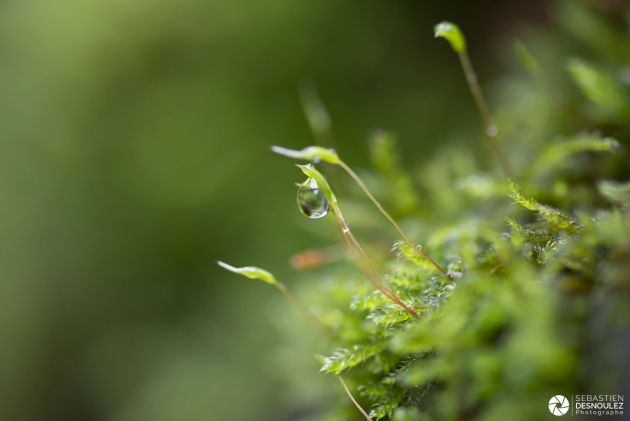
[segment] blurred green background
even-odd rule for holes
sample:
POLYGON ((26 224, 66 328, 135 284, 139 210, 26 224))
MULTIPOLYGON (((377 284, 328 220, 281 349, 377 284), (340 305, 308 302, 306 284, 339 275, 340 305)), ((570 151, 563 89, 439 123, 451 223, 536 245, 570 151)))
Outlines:
POLYGON ((313 142, 300 106, 296 88, 302 81, 313 81, 332 114, 338 149, 357 168, 368 166, 366 140, 371 131, 381 127, 396 132, 407 168, 422 164, 440 144, 480 126, 455 57, 443 42, 433 40, 432 25, 445 18, 458 22, 466 32, 483 83, 504 71, 507 46, 524 27, 531 34, 552 23, 550 2, 368 0, 364 2, 183 0, 3 0, 0 4, 0 247, 0 420, 303 420, 325 402, 317 382, 324 381, 311 354, 295 352, 291 368, 313 395, 310 405, 295 401, 277 357, 289 354, 275 328, 286 304, 271 288, 246 282, 215 267, 218 258, 237 265, 253 264, 268 268, 292 285, 297 280, 287 261, 294 252, 323 243, 316 224, 296 212, 294 182, 302 179, 289 161, 268 152, 271 144, 302 148, 313 142))

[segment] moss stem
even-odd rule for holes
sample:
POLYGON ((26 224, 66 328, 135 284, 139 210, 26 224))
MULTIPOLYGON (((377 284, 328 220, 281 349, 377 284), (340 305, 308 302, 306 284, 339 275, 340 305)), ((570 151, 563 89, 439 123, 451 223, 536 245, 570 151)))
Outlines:
POLYGON ((375 287, 396 304, 400 306, 412 316, 418 318, 417 313, 403 302, 394 292, 390 290, 378 273, 371 260, 361 245, 352 233, 337 204, 333 202, 331 205, 335 216, 338 222, 343 235, 354 259, 362 272, 375 287), (356 254, 358 250, 359 255, 356 254))
POLYGON ((511 165, 498 137, 498 129, 495 123, 488 105, 478 82, 477 76, 472 65, 467 51, 465 49, 458 53, 466 80, 474 100, 480 113, 484 128, 484 132, 498 160, 504 175, 508 178, 513 178, 513 173, 511 165))
POLYGON ((362 180, 344 161, 340 161, 339 164, 359 186, 381 213, 396 229, 406 243, 431 264, 444 276, 448 279, 452 279, 451 278, 442 266, 437 263, 430 255, 421 248, 416 245, 402 229, 389 213, 385 210, 381 204, 369 190, 366 184, 362 180))
POLYGON ((347 385, 341 376, 337 376, 345 392, 348 396, 351 401, 367 421, 373 421, 373 420, 368 414, 360 405, 356 400, 349 389, 347 385))
POLYGON ((274 284, 278 290, 284 294, 291 303, 295 305, 302 314, 308 319, 319 329, 332 339, 337 340, 337 336, 316 317, 286 286, 282 283, 278 281, 274 284))

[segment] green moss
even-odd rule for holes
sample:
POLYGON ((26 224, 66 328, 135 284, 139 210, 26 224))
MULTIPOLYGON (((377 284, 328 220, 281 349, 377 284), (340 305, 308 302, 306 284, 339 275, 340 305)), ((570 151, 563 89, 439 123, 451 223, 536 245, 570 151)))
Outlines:
MULTIPOLYGON (((546 69, 544 61, 535 58, 536 47, 519 43, 517 48, 533 62, 541 78, 575 80, 575 84, 560 84, 553 94, 531 79, 514 75, 512 82, 502 85, 505 104, 498 105, 497 123, 505 151, 514 167, 515 182, 470 160, 470 147, 489 153, 489 145, 481 142, 440 152, 413 178, 403 173, 395 159, 394 141, 380 139, 372 147, 376 182, 410 198, 399 204, 412 237, 426 239, 423 249, 448 270, 449 277, 442 276, 407 242, 396 242, 392 254, 382 253, 380 270, 391 291, 418 314, 418 319, 367 285, 359 270, 349 277, 345 262, 322 270, 319 277, 332 279, 337 288, 325 288, 318 282, 305 284, 300 292, 321 305, 322 320, 337 336, 322 361, 322 371, 334 375, 341 373, 373 419, 413 420, 434 419, 539 419, 549 415, 546 403, 553 394, 622 393, 624 355, 618 347, 627 345, 614 335, 628 334, 630 321, 623 309, 630 295, 630 222, 628 199, 630 120, 626 119, 629 87, 614 79, 630 56, 620 57, 604 75, 584 61, 566 58, 567 67, 546 69), (526 85, 529 97, 509 96, 526 85)), ((349 413, 361 417, 348 400, 341 408, 331 408, 329 419, 347 419, 349 413)), ((595 52, 586 58, 590 64, 604 59, 595 52)), ((624 43, 628 34, 618 33, 615 42, 624 43)), ((466 141, 470 142, 482 137, 479 132, 466 141)))

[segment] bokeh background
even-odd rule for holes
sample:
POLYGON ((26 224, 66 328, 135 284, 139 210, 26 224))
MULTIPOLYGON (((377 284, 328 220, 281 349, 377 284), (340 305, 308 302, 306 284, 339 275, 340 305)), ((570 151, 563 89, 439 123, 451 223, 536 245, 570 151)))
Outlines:
POLYGON ((253 264, 269 268, 290 285, 301 281, 288 262, 293 252, 323 244, 317 223, 302 217, 296 210, 294 182, 301 178, 289 161, 268 152, 272 143, 301 148, 313 142, 297 93, 299 83, 313 82, 330 110, 338 150, 357 168, 370 166, 365 141, 373 130, 384 127, 397 135, 405 166, 412 168, 428 160, 435 148, 480 126, 455 57, 443 41, 433 40, 432 25, 445 18, 458 22, 466 32, 482 83, 497 79, 511 66, 514 36, 540 39, 548 28, 558 24, 557 3, 548 1, 446 1, 376 0, 357 1, 226 0, 4 0, 0 2, 0 400, 1 420, 305 420, 326 403, 326 384, 311 354, 302 354, 297 337, 294 348, 277 331, 287 305, 271 288, 245 281, 215 267, 217 258, 238 265, 253 264), (299 377, 300 387, 286 378, 299 377), (293 399, 298 387, 302 400, 293 399))

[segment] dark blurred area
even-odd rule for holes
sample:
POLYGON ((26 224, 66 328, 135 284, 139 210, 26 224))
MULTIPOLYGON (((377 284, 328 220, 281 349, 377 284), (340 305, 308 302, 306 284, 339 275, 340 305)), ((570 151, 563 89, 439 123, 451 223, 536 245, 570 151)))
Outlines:
MULTIPOLYGON (((523 29, 548 26, 550 2, 458 1, 308 1, 94 0, 0 1, 0 230, 2 237, 0 257, 0 420, 261 420, 302 419, 273 360, 276 347, 274 308, 287 305, 272 289, 238 279, 215 266, 215 260, 264 266, 291 283, 295 276, 288 263, 291 254, 319 243, 312 224, 296 212, 294 182, 301 180, 292 163, 269 152, 270 144, 304 148, 313 141, 298 101, 297 86, 304 81, 314 81, 331 114, 338 149, 355 167, 368 166, 366 140, 371 131, 381 127, 396 132, 407 167, 427 161, 438 145, 461 132, 479 129, 476 112, 452 52, 432 35, 432 25, 445 18, 459 23, 466 32, 482 83, 503 72, 502 47, 523 29)), ((312 355, 304 354, 296 363, 313 376, 304 383, 320 381, 312 355)))

